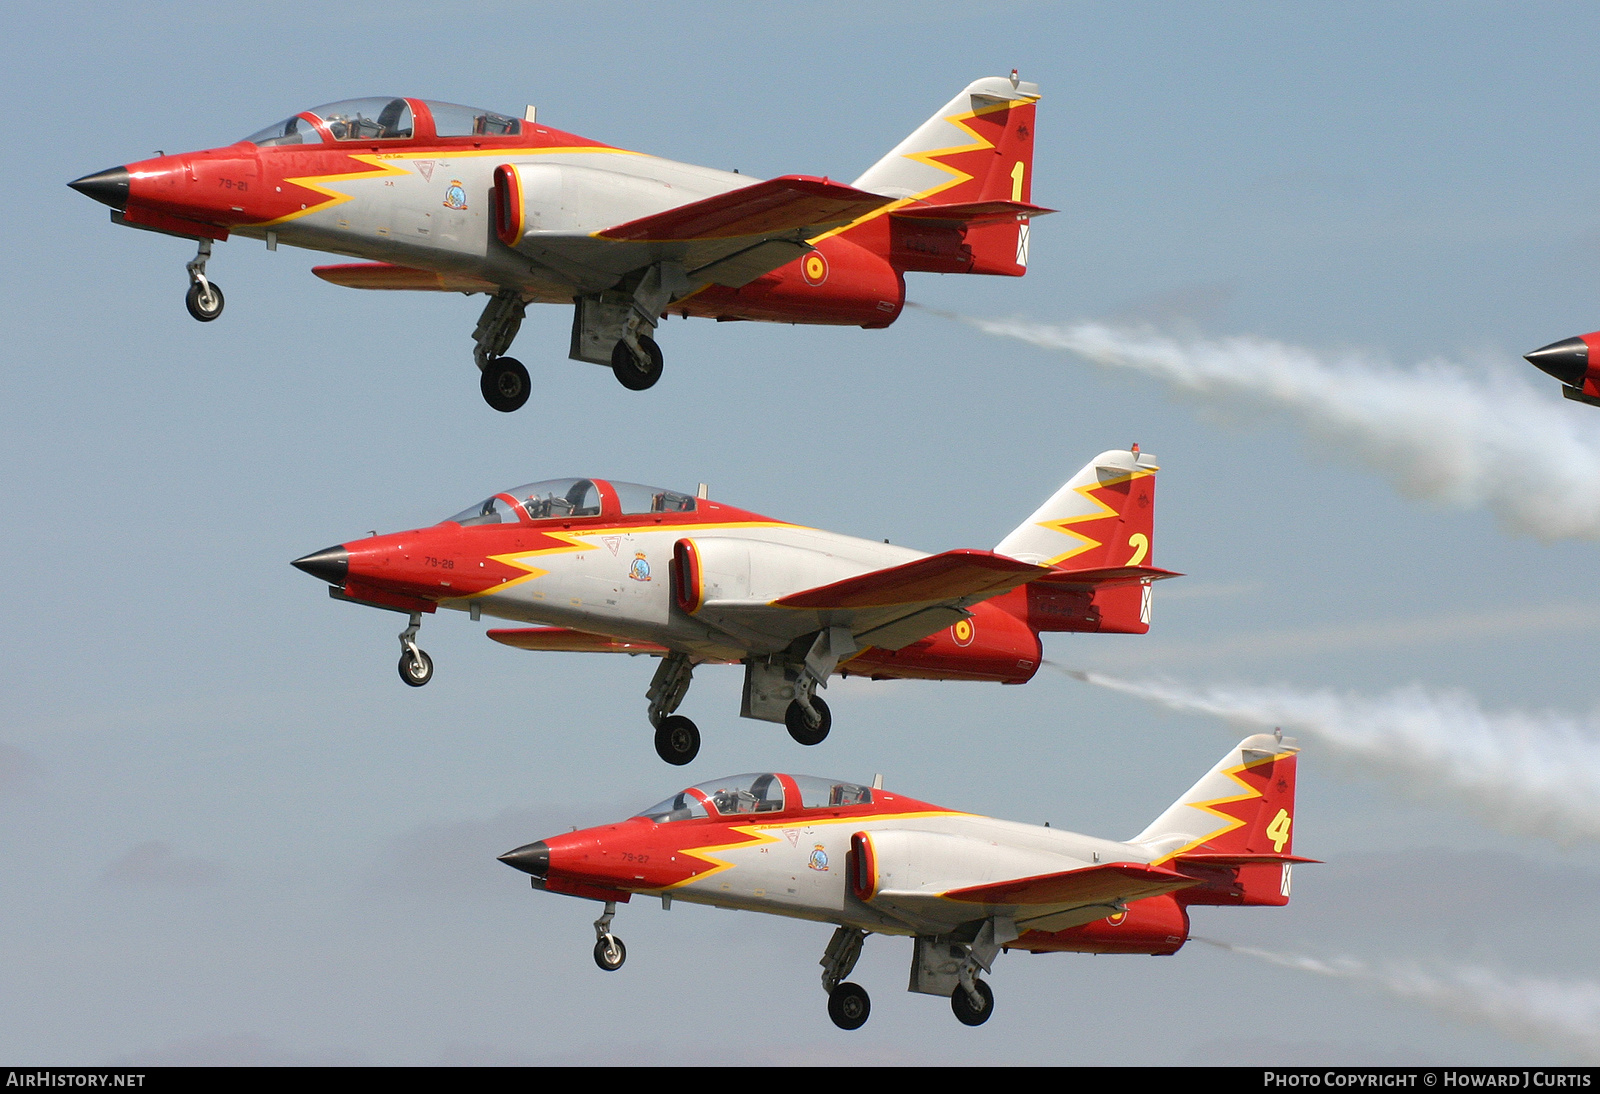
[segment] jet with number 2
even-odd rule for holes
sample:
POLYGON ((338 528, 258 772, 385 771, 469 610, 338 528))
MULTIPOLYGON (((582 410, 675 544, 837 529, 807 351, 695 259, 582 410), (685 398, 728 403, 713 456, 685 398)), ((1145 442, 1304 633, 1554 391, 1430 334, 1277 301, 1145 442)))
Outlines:
POLYGON ((909 991, 948 997, 957 1018, 969 1027, 987 1021, 995 1007, 992 989, 980 977, 1003 951, 1171 955, 1187 942, 1193 905, 1287 905, 1293 863, 1314 861, 1292 854, 1297 748, 1281 735, 1260 734, 1245 739, 1137 837, 1119 842, 944 809, 872 786, 772 773, 743 775, 694 785, 625 822, 552 836, 505 853, 500 860, 533 876, 533 888, 603 902, 593 957, 602 970, 615 971, 625 962, 626 949, 610 930, 617 904, 641 896, 761 912, 837 925, 821 962, 830 1018, 843 1029, 858 1029, 870 1015, 867 991, 847 981, 869 933, 914 937, 909 991))
POLYGON ((409 614, 398 670, 405 683, 421 687, 433 677, 433 661, 415 643, 422 616, 443 607, 542 626, 490 630, 489 638, 524 650, 624 653, 662 658, 646 694, 658 753, 671 764, 687 764, 698 753, 701 737, 693 721, 675 713, 700 663, 741 663, 746 667, 741 716, 780 723, 802 744, 817 744, 830 732, 831 712, 816 692, 832 675, 1026 683, 1041 664, 1040 631, 1145 633, 1149 627, 1152 581, 1176 575, 1151 566, 1156 462, 1136 447, 1101 453, 993 550, 953 550, 934 555, 786 523, 687 493, 603 479, 552 479, 501 492, 434 526, 350 541, 295 560, 294 566, 328 582, 333 598, 409 614))
POLYGON ((569 356, 611 368, 624 386, 640 391, 657 382, 663 357, 653 335, 665 316, 887 328, 903 310, 906 272, 1024 275, 1030 218, 1050 212, 1030 202, 1036 87, 1013 75, 975 81, 851 185, 803 174, 763 180, 632 152, 538 124, 530 106, 524 118, 410 97, 352 100, 308 109, 229 146, 126 164, 77 179, 70 186, 112 208, 113 222, 199 241, 186 303, 194 318, 210 322, 222 312, 224 297, 205 272, 214 241, 241 236, 369 260, 314 269, 333 284, 363 289, 441 291, 490 296, 474 334, 483 397, 498 411, 515 411, 530 397, 530 379, 522 364, 506 355, 530 302, 575 304, 569 356))

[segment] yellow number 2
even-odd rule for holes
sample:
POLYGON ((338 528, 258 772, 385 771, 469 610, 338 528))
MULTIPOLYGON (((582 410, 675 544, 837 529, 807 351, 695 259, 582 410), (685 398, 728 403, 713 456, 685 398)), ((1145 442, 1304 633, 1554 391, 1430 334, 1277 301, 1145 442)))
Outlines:
POLYGON ((1274 852, 1281 853, 1289 838, 1292 820, 1286 809, 1280 809, 1266 830, 1266 836, 1274 842, 1274 852))
POLYGON ((1145 559, 1149 551, 1149 538, 1142 533, 1136 533, 1128 539, 1128 546, 1133 547, 1135 552, 1125 565, 1129 566, 1137 566, 1145 559))

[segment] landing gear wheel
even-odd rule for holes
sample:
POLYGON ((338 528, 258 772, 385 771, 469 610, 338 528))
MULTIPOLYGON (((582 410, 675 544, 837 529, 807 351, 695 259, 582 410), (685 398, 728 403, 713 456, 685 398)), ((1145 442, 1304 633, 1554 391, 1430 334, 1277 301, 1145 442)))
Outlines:
POLYGON ((648 362, 640 362, 625 341, 619 340, 613 349, 611 357, 612 369, 619 382, 630 390, 641 391, 652 387, 660 378, 664 365, 663 353, 651 337, 640 335, 637 340, 639 345, 647 354, 648 362))
POLYGON ((414 654, 409 650, 402 653, 398 666, 399 675, 403 682, 412 687, 421 687, 427 684, 432 678, 434 667, 429 655, 419 649, 414 654))
POLYGON ((968 1026, 978 1026, 987 1021, 993 1012, 993 994, 987 983, 981 980, 974 980, 974 987, 983 1000, 982 1009, 975 1007, 964 988, 958 985, 951 997, 952 1010, 959 1021, 968 1026))
POLYGON ((867 992, 858 985, 848 981, 837 985, 830 994, 828 1004, 828 1013, 835 1025, 844 1030, 855 1030, 865 1024, 870 1014, 870 1000, 867 992))
POLYGON ((810 724, 805 710, 798 701, 792 701, 785 710, 785 723, 791 737, 800 744, 809 746, 821 743, 828 735, 831 728, 831 714, 826 703, 820 697, 813 697, 811 703, 821 720, 814 726, 810 724))
POLYGON ((662 720, 655 733, 655 747, 658 754, 665 762, 678 766, 688 765, 696 757, 700 746, 700 734, 694 722, 685 716, 673 715, 662 720))
POLYGON ((616 971, 622 967, 626 958, 626 948, 622 941, 614 936, 608 936, 597 941, 593 951, 594 960, 599 968, 605 971, 616 971))
POLYGON ((224 306, 224 296, 219 287, 213 282, 207 282, 204 287, 198 281, 192 284, 186 293, 185 302, 187 309, 193 318, 202 322, 214 321, 222 313, 224 306))
POLYGON ((498 357, 487 362, 482 371, 480 386, 483 397, 490 407, 502 413, 511 413, 521 408, 527 401, 531 392, 531 381, 526 369, 516 358, 498 357))

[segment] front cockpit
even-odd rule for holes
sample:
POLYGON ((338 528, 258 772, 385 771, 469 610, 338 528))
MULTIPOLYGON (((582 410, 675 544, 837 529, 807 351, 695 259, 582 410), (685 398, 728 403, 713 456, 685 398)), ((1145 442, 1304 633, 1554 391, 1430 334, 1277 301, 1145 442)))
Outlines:
POLYGON ((587 518, 697 512, 697 500, 694 496, 662 488, 631 483, 589 479, 572 478, 540 481, 498 493, 446 520, 463 526, 526 523, 558 519, 564 521, 587 518))
POLYGON ((244 138, 245 142, 262 147, 350 142, 397 141, 417 139, 486 138, 517 137, 523 135, 524 120, 485 109, 449 103, 394 97, 374 97, 341 101, 311 108, 244 138))
POLYGON ((794 776, 771 773, 746 773, 692 786, 636 815, 657 824, 691 819, 724 818, 870 805, 873 800, 873 789, 858 784, 803 775, 794 776))

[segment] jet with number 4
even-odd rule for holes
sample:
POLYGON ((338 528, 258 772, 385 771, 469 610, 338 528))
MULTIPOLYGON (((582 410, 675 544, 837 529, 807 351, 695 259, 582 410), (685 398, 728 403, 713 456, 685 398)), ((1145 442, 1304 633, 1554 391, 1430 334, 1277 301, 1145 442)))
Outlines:
POLYGON ((976 80, 851 185, 804 174, 764 180, 628 151, 542 125, 529 107, 524 117, 415 98, 359 99, 310 108, 229 146, 129 163, 77 179, 70 186, 112 208, 113 222, 198 241, 186 303, 194 318, 210 322, 223 311, 222 292, 205 272, 214 241, 237 235, 367 260, 314 268, 329 283, 361 289, 457 292, 490 296, 474 333, 483 396, 496 411, 515 411, 530 397, 529 372, 507 353, 530 302, 575 305, 569 357, 610 367, 624 387, 645 390, 660 378, 663 356, 653 334, 666 316, 887 328, 903 310, 906 272, 1024 275, 1030 218, 1052 211, 1030 203, 1036 88, 1013 75, 976 80))
POLYGON ((909 991, 948 997, 957 1018, 966 1025, 982 1024, 993 1014, 994 993, 982 978, 1002 951, 1171 955, 1187 942, 1193 905, 1285 905, 1289 901, 1292 863, 1313 861, 1291 853, 1297 752, 1293 740, 1262 733, 1245 739, 1138 836, 1124 843, 954 811, 871 787, 810 777, 768 773, 743 775, 694 785, 627 821, 549 837, 500 855, 500 860, 533 876, 533 888, 603 902, 593 957, 600 968, 613 972, 623 965, 627 950, 610 930, 617 906, 636 895, 745 910, 836 924, 821 961, 829 1015, 841 1029, 858 1029, 869 1017, 870 1001, 864 988, 847 981, 869 933, 914 937, 909 991))
POLYGON ((1178 575, 1151 566, 1156 462, 1136 447, 1101 453, 993 550, 955 550, 932 554, 790 524, 687 493, 603 479, 553 479, 503 491, 434 526, 354 540, 299 558, 293 565, 328 582, 333 598, 409 614, 398 670, 404 683, 421 687, 433 677, 433 662, 415 642, 423 615, 441 607, 541 626, 489 630, 489 638, 523 650, 623 653, 661 658, 646 695, 657 751, 668 763, 689 764, 700 748, 699 728, 677 710, 700 663, 743 663, 745 671, 741 716, 783 724, 800 744, 818 744, 829 734, 832 713, 817 692, 833 675, 1026 683, 1041 664, 1041 631, 1144 633, 1149 629, 1152 581, 1178 575))

